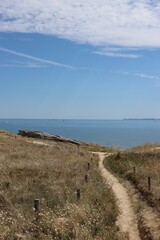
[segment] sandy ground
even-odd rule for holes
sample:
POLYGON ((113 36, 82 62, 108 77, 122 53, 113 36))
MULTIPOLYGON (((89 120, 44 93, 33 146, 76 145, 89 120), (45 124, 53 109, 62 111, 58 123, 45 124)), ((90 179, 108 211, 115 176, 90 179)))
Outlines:
POLYGON ((44 143, 45 142, 36 141, 31 142, 34 144, 36 144, 46 146, 52 146, 52 145, 44 143))
POLYGON ((103 162, 104 159, 107 155, 103 153, 98 153, 100 159, 99 166, 100 169, 103 177, 104 178, 106 183, 112 190, 113 191, 117 201, 117 205, 119 208, 120 213, 118 218, 117 220, 117 224, 120 229, 120 231, 124 233, 125 235, 129 237, 130 240, 140 240, 140 238, 138 228, 138 224, 137 217, 133 209, 133 207, 130 199, 127 193, 126 187, 125 189, 122 184, 120 184, 116 177, 115 177, 104 167, 103 162))

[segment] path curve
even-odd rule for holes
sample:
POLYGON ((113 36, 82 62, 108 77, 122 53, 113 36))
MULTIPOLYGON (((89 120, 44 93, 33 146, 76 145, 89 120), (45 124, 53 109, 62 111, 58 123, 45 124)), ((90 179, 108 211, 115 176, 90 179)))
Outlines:
POLYGON ((140 238, 138 228, 138 222, 132 206, 131 201, 127 193, 127 190, 122 186, 124 185, 120 184, 116 177, 115 177, 104 167, 103 162, 103 161, 105 157, 111 155, 109 154, 101 153, 97 153, 100 159, 99 163, 99 167, 101 171, 102 175, 105 180, 106 184, 110 187, 111 187, 112 191, 113 191, 117 201, 117 205, 119 208, 120 213, 118 218, 117 220, 117 224, 119 227, 121 232, 122 232, 128 236, 130 240, 140 240, 140 238))

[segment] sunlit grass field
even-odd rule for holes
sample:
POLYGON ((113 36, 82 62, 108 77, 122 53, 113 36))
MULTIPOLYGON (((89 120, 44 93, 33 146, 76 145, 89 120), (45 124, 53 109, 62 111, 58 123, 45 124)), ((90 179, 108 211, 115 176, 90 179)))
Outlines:
POLYGON ((150 205, 156 207, 159 211, 160 209, 160 200, 159 202, 160 196, 160 152, 159 145, 147 144, 142 146, 141 146, 131 149, 127 151, 120 152, 110 156, 110 157, 105 160, 105 165, 109 170, 123 178, 130 180, 146 199, 150 205), (150 178, 150 184, 149 186, 149 182, 148 178, 150 178))
POLYGON ((19 136, 1 131, 0 134, 0 224, 0 239, 9 240, 18 240, 22 239, 30 240, 39 239, 37 240, 62 239, 77 239, 88 240, 95 239, 116 240, 127 239, 120 235, 115 223, 118 214, 118 210, 115 204, 114 196, 104 183, 98 169, 98 158, 87 151, 87 147, 82 146, 78 147, 72 144, 57 143, 51 142, 45 142, 48 146, 33 144, 32 139, 23 138, 19 136), (35 213, 34 204, 34 199, 40 199, 40 210, 35 213), (77 189, 80 189, 80 199, 77 199, 77 189), (88 162, 90 165, 90 169, 88 169, 88 162))

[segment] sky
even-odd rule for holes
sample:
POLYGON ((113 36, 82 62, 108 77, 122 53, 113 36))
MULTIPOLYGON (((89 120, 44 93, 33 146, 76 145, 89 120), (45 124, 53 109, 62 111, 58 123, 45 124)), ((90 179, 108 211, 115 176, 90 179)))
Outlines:
POLYGON ((160 102, 160 0, 154 0, 61 0, 3 0, 0 5, 0 118, 22 118, 67 119, 112 119, 135 118, 160 118, 159 106, 160 102))

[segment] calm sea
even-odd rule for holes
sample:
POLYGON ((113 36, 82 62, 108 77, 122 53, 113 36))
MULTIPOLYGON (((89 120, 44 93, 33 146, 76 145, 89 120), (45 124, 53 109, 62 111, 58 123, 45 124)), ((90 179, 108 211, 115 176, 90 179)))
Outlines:
POLYGON ((21 119, 0 119, 0 128, 8 131, 16 133, 20 130, 35 130, 47 132, 53 134, 62 135, 66 137, 80 141, 91 142, 107 146, 118 146, 121 148, 126 148, 146 143, 160 143, 160 121, 148 120, 55 120, 50 119, 46 120, 34 119, 29 120, 21 119))

